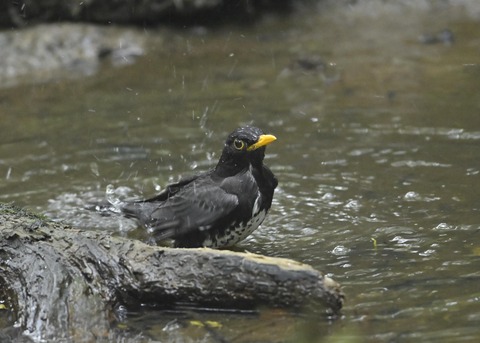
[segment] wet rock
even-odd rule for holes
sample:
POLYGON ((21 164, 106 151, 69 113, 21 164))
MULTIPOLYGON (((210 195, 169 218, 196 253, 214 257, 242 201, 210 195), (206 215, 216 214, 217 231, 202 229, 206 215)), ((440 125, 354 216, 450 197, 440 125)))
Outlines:
POLYGON ((421 35, 418 39, 420 43, 425 44, 435 44, 442 43, 445 45, 451 45, 454 43, 455 39, 454 35, 452 31, 448 29, 446 29, 434 34, 425 34, 421 35))
POLYGON ((311 56, 307 57, 303 57, 299 58, 292 62, 291 67, 291 69, 298 69, 306 71, 306 72, 323 71, 325 70, 326 64, 321 57, 315 56, 311 56))
POLYGON ((341 75, 334 62, 326 62, 324 58, 320 56, 316 55, 306 55, 296 58, 286 67, 280 72, 279 76, 280 78, 303 75, 307 75, 318 76, 326 85, 330 85, 340 80, 341 75))
POLYGON ((16 31, 7 31, 0 34, 0 86, 5 87, 12 86, 20 82, 33 83, 46 81, 59 78, 69 78, 90 75, 96 72, 103 61, 108 60, 115 66, 133 63, 138 56, 145 54, 145 37, 140 31, 129 29, 65 23, 66 24, 47 24, 16 31))
POLYGON ((291 0, 170 0, 147 0, 141 1, 129 0, 123 1, 103 0, 68 1, 60 0, 25 0, 21 1, 6 1, 0 2, 0 26, 23 26, 35 23, 53 21, 85 21, 101 23, 135 23, 146 24, 161 23, 165 24, 174 21, 179 21, 183 22, 187 19, 195 21, 214 21, 223 20, 227 17, 240 20, 254 16, 265 8, 272 9, 283 9, 290 6, 291 0))

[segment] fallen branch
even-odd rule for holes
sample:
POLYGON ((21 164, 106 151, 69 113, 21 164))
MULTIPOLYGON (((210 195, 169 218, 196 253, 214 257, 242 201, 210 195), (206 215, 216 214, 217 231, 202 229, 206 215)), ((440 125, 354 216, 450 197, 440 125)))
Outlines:
MULTIPOLYGON (((127 306, 145 303, 168 307, 181 304, 214 308, 253 309, 259 306, 290 308, 301 308, 307 305, 319 311, 337 313, 342 306, 343 296, 337 283, 309 266, 288 259, 272 258, 253 254, 207 249, 175 249, 147 245, 139 241, 113 236, 109 233, 77 230, 7 205, 0 205, 0 300, 4 300, 14 314, 16 322, 23 332, 35 340, 79 337, 83 340, 105 337, 110 329, 114 307, 120 303, 127 306)), ((4 329, 0 336, 9 334, 4 329)))

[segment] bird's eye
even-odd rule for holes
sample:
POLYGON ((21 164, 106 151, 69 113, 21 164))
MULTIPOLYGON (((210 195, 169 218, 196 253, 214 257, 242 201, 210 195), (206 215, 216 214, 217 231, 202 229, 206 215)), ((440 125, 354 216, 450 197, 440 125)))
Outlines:
POLYGON ((235 139, 234 142, 234 146, 237 150, 241 150, 245 147, 245 143, 242 141, 238 139, 235 139))

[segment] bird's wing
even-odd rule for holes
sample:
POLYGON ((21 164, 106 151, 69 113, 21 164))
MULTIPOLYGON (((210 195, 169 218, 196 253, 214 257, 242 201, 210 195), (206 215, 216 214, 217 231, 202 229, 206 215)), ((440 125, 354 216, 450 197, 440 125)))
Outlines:
POLYGON ((159 203, 151 202, 148 204, 156 206, 145 221, 144 225, 152 232, 157 240, 161 240, 179 236, 195 230, 208 230, 215 221, 227 215, 236 208, 239 202, 238 197, 234 194, 228 192, 214 183, 206 182, 197 182, 193 181, 184 188, 180 190, 166 200, 159 203))
POLYGON ((153 202, 164 201, 168 199, 170 197, 174 195, 185 186, 190 183, 196 180, 200 175, 194 175, 189 177, 181 179, 181 180, 175 183, 171 184, 168 185, 164 190, 154 197, 144 200, 138 201, 138 203, 153 202))

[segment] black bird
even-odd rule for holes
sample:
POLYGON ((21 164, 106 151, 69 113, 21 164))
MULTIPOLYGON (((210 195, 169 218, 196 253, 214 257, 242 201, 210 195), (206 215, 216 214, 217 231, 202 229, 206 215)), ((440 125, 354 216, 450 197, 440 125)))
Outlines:
POLYGON ((136 218, 153 236, 156 241, 172 238, 176 247, 207 247, 218 248, 231 246, 244 239, 262 223, 271 205, 274 192, 278 182, 271 170, 263 164, 266 146, 277 139, 274 135, 265 134, 260 128, 248 126, 236 129, 228 137, 217 165, 211 170, 167 186, 165 190, 153 198, 135 202, 111 202, 115 207, 127 216, 136 218))

